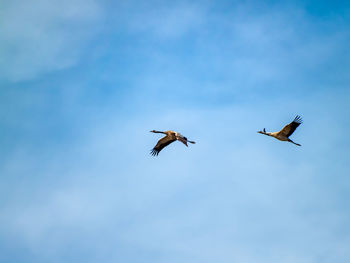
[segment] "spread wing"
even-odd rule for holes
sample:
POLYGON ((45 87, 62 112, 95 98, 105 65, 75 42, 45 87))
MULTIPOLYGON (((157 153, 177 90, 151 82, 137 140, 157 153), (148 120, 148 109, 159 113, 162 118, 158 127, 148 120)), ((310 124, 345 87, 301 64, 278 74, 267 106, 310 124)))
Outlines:
POLYGON ((293 121, 287 125, 284 126, 280 132, 281 133, 288 137, 293 134, 293 133, 296 129, 302 122, 302 121, 301 117, 297 115, 293 121))
POLYGON ((151 150, 151 154, 154 156, 158 155, 161 150, 165 147, 172 143, 172 142, 176 141, 176 137, 174 136, 170 136, 166 135, 166 136, 160 139, 157 143, 155 147, 151 150))
POLYGON ((182 137, 178 136, 175 138, 184 144, 188 147, 187 142, 187 138, 182 136, 180 136, 182 137))

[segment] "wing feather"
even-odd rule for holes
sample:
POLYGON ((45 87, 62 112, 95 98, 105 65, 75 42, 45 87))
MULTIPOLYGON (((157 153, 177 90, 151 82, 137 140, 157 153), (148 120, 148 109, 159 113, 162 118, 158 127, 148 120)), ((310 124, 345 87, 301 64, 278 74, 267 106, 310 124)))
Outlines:
POLYGON ((188 138, 184 137, 177 136, 177 140, 181 142, 187 146, 188 148, 187 140, 187 139, 188 138))
POLYGON ((284 126, 279 133, 281 133, 287 137, 288 137, 293 134, 293 133, 296 129, 302 122, 302 121, 301 117, 297 115, 294 120, 290 123, 284 126))
POLYGON ((172 136, 166 135, 158 141, 155 147, 151 150, 151 154, 154 156, 158 155, 161 150, 173 142, 176 141, 176 137, 174 136, 172 136))

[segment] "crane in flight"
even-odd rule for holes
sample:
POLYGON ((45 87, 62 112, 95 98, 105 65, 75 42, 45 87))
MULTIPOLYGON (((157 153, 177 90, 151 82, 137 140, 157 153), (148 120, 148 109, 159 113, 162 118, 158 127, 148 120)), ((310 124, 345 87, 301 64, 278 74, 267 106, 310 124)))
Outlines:
POLYGON ((153 130, 149 132, 157 133, 161 133, 166 135, 160 139, 157 143, 155 147, 151 150, 151 154, 154 156, 157 156, 161 150, 173 142, 177 140, 181 142, 187 146, 188 148, 188 142, 194 144, 196 143, 193 141, 188 140, 187 138, 179 133, 172 131, 159 131, 153 130))
POLYGON ((294 142, 290 139, 289 138, 300 124, 302 123, 302 121, 301 117, 297 115, 294 120, 290 123, 284 126, 280 131, 276 132, 266 132, 265 127, 262 131, 258 131, 258 133, 273 137, 281 141, 287 141, 292 143, 298 146, 302 146, 299 144, 294 142))

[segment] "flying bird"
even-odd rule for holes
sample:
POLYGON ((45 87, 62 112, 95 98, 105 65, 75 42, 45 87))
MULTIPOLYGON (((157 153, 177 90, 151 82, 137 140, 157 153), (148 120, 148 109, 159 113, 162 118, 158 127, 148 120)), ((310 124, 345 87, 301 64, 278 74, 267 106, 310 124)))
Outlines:
POLYGON ((297 115, 294 120, 290 123, 286 125, 278 132, 266 132, 265 127, 262 131, 258 131, 258 133, 265 134, 263 135, 271 136, 281 141, 287 141, 292 143, 298 146, 302 146, 299 144, 294 142, 290 139, 289 138, 300 124, 302 123, 302 121, 301 117, 297 115))
POLYGON ((161 133, 166 135, 158 141, 155 147, 151 150, 151 154, 154 156, 158 155, 161 150, 173 142, 177 140, 183 143, 188 147, 187 142, 194 144, 196 143, 193 141, 188 140, 188 139, 179 133, 172 131, 165 131, 165 132, 153 130, 149 132, 157 133, 161 133))

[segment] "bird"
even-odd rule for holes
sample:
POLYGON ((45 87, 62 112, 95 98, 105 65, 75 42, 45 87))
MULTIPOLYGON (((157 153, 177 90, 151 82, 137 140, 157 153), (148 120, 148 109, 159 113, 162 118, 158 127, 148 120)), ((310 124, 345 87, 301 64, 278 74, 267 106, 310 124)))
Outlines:
POLYGON ((166 135, 157 142, 156 146, 152 149, 150 154, 154 156, 157 156, 161 150, 173 142, 177 140, 181 142, 187 146, 188 147, 187 141, 188 142, 194 144, 196 143, 193 141, 188 140, 186 137, 177 132, 171 131, 172 130, 166 131, 159 131, 153 130, 149 132, 157 133, 161 133, 166 135))
POLYGON ((281 141, 287 141, 292 143, 298 146, 302 146, 300 144, 296 143, 290 139, 289 138, 300 124, 302 123, 302 118, 298 115, 297 115, 292 122, 286 125, 278 132, 266 132, 265 127, 262 131, 258 131, 258 133, 273 137, 281 141))

